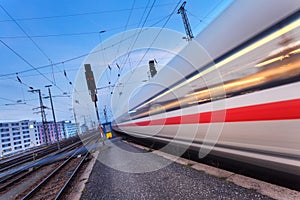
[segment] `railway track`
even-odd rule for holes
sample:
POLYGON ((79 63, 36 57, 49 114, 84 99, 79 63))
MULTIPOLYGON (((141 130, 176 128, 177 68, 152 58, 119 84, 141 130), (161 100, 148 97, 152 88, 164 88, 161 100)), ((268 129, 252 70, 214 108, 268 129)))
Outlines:
POLYGON ((61 150, 61 152, 66 151, 65 159, 60 161, 39 166, 33 167, 27 170, 17 171, 16 172, 4 177, 0 181, 0 195, 3 195, 10 191, 14 190, 15 186, 18 186, 18 183, 22 184, 22 182, 32 178, 34 176, 39 176, 40 178, 32 184, 24 188, 21 192, 17 193, 16 199, 23 199, 32 198, 32 195, 41 197, 45 196, 48 198, 36 198, 39 199, 53 199, 57 196, 61 196, 80 167, 88 156, 88 151, 84 146, 99 142, 99 135, 94 135, 86 138, 82 141, 77 142, 61 150), (49 180, 58 180, 58 182, 53 184, 51 187, 45 190, 41 189, 48 186, 49 180), (54 191, 54 186, 56 188, 51 197, 49 197, 49 191, 54 191), (43 174, 43 172, 48 170, 48 172, 42 176, 39 173, 43 174), (74 152, 71 154, 67 152, 74 152), (81 155, 78 158, 77 155, 81 155), (42 180, 45 183, 41 183, 42 180))
MULTIPOLYGON (((34 173, 40 168, 44 166, 36 166, 38 167, 33 167, 27 170, 20 170, 15 172, 0 179, 0 191, 3 191, 15 184, 15 183, 20 181, 32 173, 34 173)), ((78 142, 74 144, 66 147, 60 152, 72 151, 71 150, 76 148, 80 146, 81 144, 81 142, 78 142)))
POLYGON ((70 183, 76 173, 82 165, 83 163, 86 159, 89 154, 90 153, 86 152, 82 155, 84 156, 77 157, 76 153, 72 156, 66 160, 60 165, 50 174, 24 196, 21 198, 22 200, 31 199, 60 199, 63 194, 63 193, 70 183))
MULTIPOLYGON (((20 199, 24 200, 29 199, 35 199, 39 200, 44 199, 61 199, 66 189, 70 184, 74 177, 89 155, 89 152, 86 148, 85 151, 78 155, 78 150, 76 151, 67 159, 60 165, 56 168, 45 178, 41 181, 24 196, 20 199)), ((98 143, 101 137, 96 136, 96 142, 93 137, 83 142, 84 145, 92 144, 93 142, 98 143)))
POLYGON ((8 188, 12 186, 16 183, 23 179, 29 175, 35 170, 35 171, 40 167, 34 169, 26 171, 21 171, 17 173, 12 176, 5 177, 2 181, 1 179, 0 186, 0 191, 4 191, 8 188))
MULTIPOLYGON (((12 168, 20 165, 27 162, 33 161, 35 160, 43 157, 58 150, 56 144, 51 144, 51 145, 31 150, 22 154, 19 154, 13 157, 8 158, 0 161, 0 173, 12 168)), ((78 137, 74 138, 72 138, 66 141, 64 141, 60 142, 61 149, 67 147, 71 145, 75 142, 80 141, 80 138, 78 137)))
MULTIPOLYGON (((28 162, 34 161, 49 155, 50 154, 57 152, 62 152, 68 150, 74 146, 74 144, 82 142, 85 146, 86 140, 91 137, 95 134, 91 134, 86 136, 84 137, 86 138, 80 138, 79 136, 65 140, 60 142, 61 149, 59 150, 56 143, 29 151, 22 154, 19 154, 15 156, 7 158, 3 160, 0 160, 0 173, 4 172, 8 170, 21 165, 28 162)), ((1 177, 0 179, 0 184, 1 182, 1 177)))

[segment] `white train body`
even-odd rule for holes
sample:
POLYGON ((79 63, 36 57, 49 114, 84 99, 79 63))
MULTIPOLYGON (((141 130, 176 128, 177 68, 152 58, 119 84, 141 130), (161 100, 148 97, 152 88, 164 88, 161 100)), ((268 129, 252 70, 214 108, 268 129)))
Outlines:
MULTIPOLYGON (((249 1, 241 0, 235 2, 201 33, 195 39, 207 52, 212 58, 215 63, 207 63, 196 59, 191 62, 197 62, 197 70, 189 66, 177 66, 176 63, 183 63, 178 57, 168 63, 182 73, 184 78, 176 80, 168 75, 168 68, 161 71, 153 81, 164 82, 164 85, 168 84, 168 88, 160 91, 146 85, 142 91, 134 97, 135 104, 129 112, 117 119, 115 129, 141 137, 152 137, 166 142, 170 141, 196 148, 207 148, 213 154, 278 170, 293 174, 300 175, 300 21, 299 17, 300 1, 296 0, 253 0, 249 1), (215 77, 216 73, 219 77, 215 77)), ((183 50, 187 53, 192 50, 187 48, 183 50)))

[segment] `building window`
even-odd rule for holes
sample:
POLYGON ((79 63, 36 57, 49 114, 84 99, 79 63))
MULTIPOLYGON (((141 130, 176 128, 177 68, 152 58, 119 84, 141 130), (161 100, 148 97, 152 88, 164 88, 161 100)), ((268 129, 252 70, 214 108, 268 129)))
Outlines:
POLYGON ((25 148, 30 146, 30 144, 25 144, 24 146, 25 148))
POLYGON ((8 132, 10 130, 7 128, 5 129, 0 129, 0 132, 8 132))
POLYGON ((7 123, 0 123, 0 127, 8 127, 10 125, 7 123))
POLYGON ((14 132, 13 135, 14 136, 20 135, 20 132, 14 132))
POLYGON ((20 127, 16 127, 12 128, 12 131, 19 130, 20 130, 20 127))
POLYGON ((14 142, 14 146, 15 145, 21 144, 21 141, 17 141, 19 142, 14 142))
POLYGON ((8 144, 3 144, 2 147, 3 148, 11 146, 11 143, 6 143, 8 144))
POLYGON ((30 133, 28 132, 30 131, 24 131, 21 133, 26 134, 30 133))
POLYGON ((15 150, 22 149, 22 146, 16 146, 18 147, 14 147, 15 150))
POLYGON ((1 134, 1 137, 7 137, 11 135, 8 133, 4 134, 1 134))
POLYGON ((6 153, 11 151, 11 149, 4 149, 3 152, 6 153))
POLYGON ((19 126, 19 123, 12 123, 11 126, 19 126))
POLYGON ((22 126, 22 130, 29 129, 29 127, 27 126, 23 127, 22 126))
POLYGON ((22 138, 20 137, 14 137, 13 140, 20 140, 22 138))
POLYGON ((0 140, 3 142, 1 143, 5 142, 9 142, 10 140, 10 138, 6 138, 8 139, 4 139, 0 140))
POLYGON ((25 139, 26 138, 30 138, 30 135, 24 135, 23 138, 25 139))
POLYGON ((28 125, 28 122, 22 122, 21 125, 28 125))
POLYGON ((24 143, 26 143, 30 142, 30 139, 26 139, 28 140, 24 140, 24 143))

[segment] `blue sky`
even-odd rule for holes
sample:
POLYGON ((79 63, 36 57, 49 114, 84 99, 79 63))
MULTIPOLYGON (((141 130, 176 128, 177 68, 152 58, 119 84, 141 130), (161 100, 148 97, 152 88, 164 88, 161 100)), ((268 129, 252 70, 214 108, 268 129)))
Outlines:
MULTIPOLYGON (((0 38, 1 42, 0 47, 0 94, 0 121, 10 121, 26 119, 40 119, 40 115, 34 114, 32 108, 37 107, 39 102, 37 94, 28 93, 28 86, 41 90, 45 97, 48 93, 44 86, 51 84, 56 86, 52 87, 52 91, 57 120, 73 120, 72 107, 72 98, 68 96, 73 92, 73 86, 69 82, 74 83, 78 70, 83 61, 84 57, 70 61, 69 60, 88 53, 100 43, 114 35, 130 29, 139 28, 146 17, 146 13, 153 7, 149 16, 145 22, 144 27, 153 26, 162 27, 166 21, 167 17, 176 7, 179 1, 173 0, 156 1, 152 0, 132 0, 122 1, 116 0, 104 1, 90 0, 86 1, 80 0, 76 1, 66 0, 55 1, 51 0, 29 0, 25 1, 15 0, 5 0, 0 3, 0 38), (32 68, 39 68, 38 72, 32 68), (22 82, 21 84, 17 79, 18 77, 22 82), (49 65, 48 67, 40 68, 40 67, 49 65), (65 70, 67 77, 63 74, 65 70)), ((186 6, 187 12, 194 35, 196 35, 206 26, 223 10, 233 1, 230 0, 188 0, 186 6)), ((184 33, 183 23, 180 15, 173 14, 165 27, 184 33)), ((47 110, 47 119, 52 120, 51 112, 47 110)), ((45 105, 50 107, 49 100, 44 98, 45 105)), ((105 83, 98 83, 99 88, 105 83)))

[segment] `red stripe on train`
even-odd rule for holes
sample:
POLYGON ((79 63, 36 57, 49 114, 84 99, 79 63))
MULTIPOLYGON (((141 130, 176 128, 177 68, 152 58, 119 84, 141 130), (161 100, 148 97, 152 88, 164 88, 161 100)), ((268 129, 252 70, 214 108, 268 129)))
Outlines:
POLYGON ((172 117, 153 120, 149 120, 140 122, 123 124, 119 126, 138 126, 161 125, 188 124, 208 123, 217 122, 233 122, 258 121, 279 120, 300 119, 300 99, 291 100, 276 102, 255 105, 216 111, 200 113, 195 114, 172 117))

